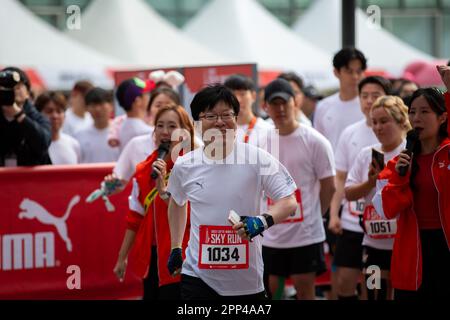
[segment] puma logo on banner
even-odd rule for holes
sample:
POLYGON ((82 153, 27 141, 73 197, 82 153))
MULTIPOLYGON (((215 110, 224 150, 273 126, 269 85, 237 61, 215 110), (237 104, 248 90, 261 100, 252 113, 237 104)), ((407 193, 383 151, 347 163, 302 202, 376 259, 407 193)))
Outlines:
POLYGON ((66 222, 70 215, 73 207, 80 201, 80 196, 76 194, 69 203, 65 213, 62 217, 57 217, 53 215, 49 212, 42 206, 38 203, 30 199, 26 198, 22 201, 20 205, 20 209, 22 210, 19 214, 19 219, 30 219, 28 220, 36 219, 41 223, 45 225, 51 225, 55 227, 61 239, 65 242, 67 251, 70 252, 72 251, 72 243, 68 235, 68 230, 66 222))

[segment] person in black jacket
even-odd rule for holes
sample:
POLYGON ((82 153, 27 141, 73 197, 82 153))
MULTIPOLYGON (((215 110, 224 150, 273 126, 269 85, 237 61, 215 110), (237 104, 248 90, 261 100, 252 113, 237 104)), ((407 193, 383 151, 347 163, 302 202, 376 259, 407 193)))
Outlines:
POLYGON ((2 71, 16 71, 20 76, 20 80, 14 88, 15 96, 15 103, 11 106, 1 106, 0 119, 0 167, 30 166, 35 165, 52 164, 48 155, 48 148, 51 142, 51 131, 49 121, 40 113, 35 108, 30 99, 30 82, 25 72, 17 68, 11 67, 2 71))

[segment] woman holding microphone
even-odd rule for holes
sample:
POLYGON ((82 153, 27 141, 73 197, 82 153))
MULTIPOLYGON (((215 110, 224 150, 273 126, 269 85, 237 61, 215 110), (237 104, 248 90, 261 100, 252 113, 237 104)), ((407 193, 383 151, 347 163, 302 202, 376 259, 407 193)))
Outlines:
MULTIPOLYGON (((167 191, 167 180, 176 158, 185 151, 191 151, 194 147, 194 130, 191 120, 182 106, 170 105, 161 108, 155 116, 155 129, 154 133, 155 145, 160 146, 164 143, 170 143, 168 152, 164 159, 160 159, 159 148, 155 149, 146 160, 138 164, 133 179, 133 186, 132 193, 129 198, 129 211, 127 215, 127 228, 114 271, 120 281, 124 279, 128 255, 133 243, 136 250, 135 272, 144 279, 144 299, 174 300, 180 298, 180 291, 179 287, 180 277, 172 277, 167 270, 166 264, 171 250, 170 233, 168 223, 167 208, 170 195, 167 191), (153 172, 157 172, 157 178, 150 177, 153 172), (176 132, 177 128, 184 130, 176 132), (180 143, 178 137, 183 140, 180 143)), ((186 246, 189 235, 189 227, 184 234, 183 250, 186 246)))
POLYGON ((388 163, 386 168, 380 173, 377 182, 377 192, 373 199, 374 207, 378 213, 388 219, 398 218, 398 228, 394 243, 391 267, 392 284, 395 290, 394 298, 398 300, 430 300, 448 298, 448 291, 450 287, 450 219, 450 142, 449 135, 450 129, 447 118, 450 107, 450 66, 438 66, 437 68, 447 89, 447 93, 443 94, 435 88, 418 89, 411 97, 409 109, 409 119, 417 135, 417 139, 408 139, 411 153, 404 151, 397 157, 388 163))

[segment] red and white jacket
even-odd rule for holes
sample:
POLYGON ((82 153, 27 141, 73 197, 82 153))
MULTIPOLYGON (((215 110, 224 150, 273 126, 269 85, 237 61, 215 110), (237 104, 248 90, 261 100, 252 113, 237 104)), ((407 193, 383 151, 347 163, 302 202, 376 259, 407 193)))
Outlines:
MULTIPOLYGON (((151 249, 153 240, 156 240, 159 286, 175 283, 181 280, 180 276, 172 277, 167 268, 167 262, 170 254, 171 248, 170 230, 168 220, 168 205, 157 195, 146 211, 144 207, 145 200, 147 196, 155 187, 155 180, 150 179, 153 162, 157 160, 157 150, 155 150, 147 159, 137 165, 135 174, 133 180, 133 190, 130 199, 130 208, 126 217, 127 223, 127 228, 136 232, 136 236, 133 248, 131 265, 134 272, 139 276, 143 278, 147 277, 149 269, 151 257, 151 249)), ((188 242, 190 229, 188 216, 187 224, 183 241, 183 257, 188 242)), ((173 163, 170 158, 167 162, 167 172, 169 173, 173 167, 173 163)))
MULTIPOLYGON (((398 227, 394 242, 391 265, 391 280, 394 288, 404 290, 418 290, 422 282, 422 251, 417 217, 414 211, 413 194, 409 186, 410 173, 403 177, 399 176, 395 169, 398 157, 388 162, 384 170, 380 173, 377 182, 377 191, 372 201, 377 212, 386 219, 398 218, 398 227)), ((434 155, 432 165, 432 173, 434 185, 438 192, 440 221, 450 251, 450 139, 448 138, 443 141, 434 155)), ((447 108, 450 112, 450 94, 446 92, 445 97, 447 108)), ((447 127, 450 136, 450 120, 447 127)))

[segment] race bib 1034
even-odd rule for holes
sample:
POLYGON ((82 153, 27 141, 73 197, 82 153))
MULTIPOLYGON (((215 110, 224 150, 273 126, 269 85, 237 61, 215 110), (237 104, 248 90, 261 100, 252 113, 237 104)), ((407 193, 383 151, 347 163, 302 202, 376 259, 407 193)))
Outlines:
POLYGON ((249 265, 249 244, 247 240, 241 239, 234 229, 230 226, 200 226, 199 231, 199 269, 248 269, 249 265))

